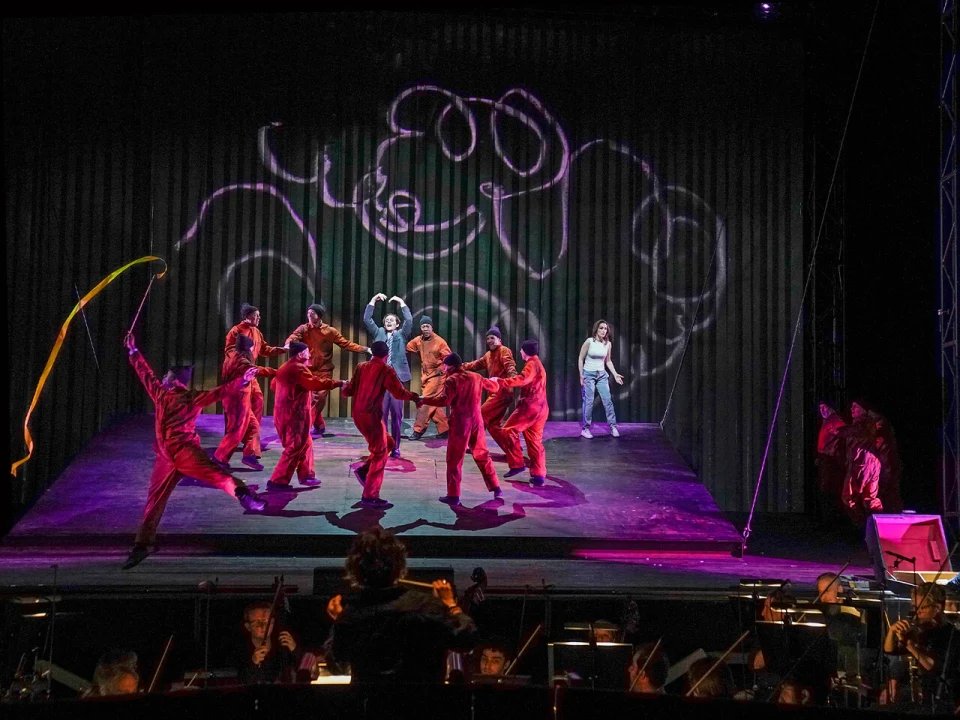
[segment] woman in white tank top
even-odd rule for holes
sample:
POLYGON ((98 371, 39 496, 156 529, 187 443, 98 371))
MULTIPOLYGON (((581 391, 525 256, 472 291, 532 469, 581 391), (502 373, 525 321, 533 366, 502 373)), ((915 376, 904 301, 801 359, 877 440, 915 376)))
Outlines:
POLYGON ((590 429, 596 393, 599 393, 613 437, 619 437, 615 412, 610 392, 609 379, 611 374, 618 384, 623 384, 623 376, 616 372, 612 359, 613 330, 605 320, 601 319, 594 324, 591 336, 584 341, 579 354, 579 371, 583 402, 582 409, 582 437, 589 439, 593 437, 590 429), (606 368, 610 369, 610 375, 606 372, 606 368))

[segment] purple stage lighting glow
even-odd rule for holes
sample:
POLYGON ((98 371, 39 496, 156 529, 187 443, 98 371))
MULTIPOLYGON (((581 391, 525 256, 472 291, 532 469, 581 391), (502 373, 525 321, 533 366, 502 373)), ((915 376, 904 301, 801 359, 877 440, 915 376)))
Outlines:
POLYGON ((754 5, 754 13, 757 18, 761 20, 771 20, 777 16, 779 9, 779 3, 769 2, 759 2, 754 5))

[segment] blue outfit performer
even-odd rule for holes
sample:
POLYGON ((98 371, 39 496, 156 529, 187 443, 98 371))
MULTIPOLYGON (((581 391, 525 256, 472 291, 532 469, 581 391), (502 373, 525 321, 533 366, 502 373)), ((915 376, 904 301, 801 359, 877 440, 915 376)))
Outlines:
MULTIPOLYGON (((408 390, 411 374, 406 354, 406 345, 413 332, 413 316, 405 301, 397 296, 391 297, 388 302, 398 302, 403 319, 402 324, 399 317, 392 313, 384 315, 382 328, 373 321, 374 307, 378 301, 387 301, 385 294, 379 293, 372 297, 364 311, 363 321, 366 328, 372 337, 371 343, 380 341, 385 342, 388 348, 388 355, 385 359, 388 366, 394 369, 400 380, 408 390)), ((391 393, 385 393, 383 400, 383 420, 390 435, 395 442, 391 457, 400 458, 400 446, 404 401, 394 398, 391 393)))
POLYGON ((590 428, 595 400, 595 392, 599 393, 603 404, 607 420, 613 437, 620 437, 616 416, 610 392, 609 381, 610 374, 618 384, 623 385, 623 376, 616 372, 612 359, 613 329, 605 320, 601 319, 594 323, 592 333, 584 342, 580 351, 578 363, 583 402, 582 409, 582 437, 589 439, 593 438, 590 428), (611 373, 605 372, 608 367, 611 373))

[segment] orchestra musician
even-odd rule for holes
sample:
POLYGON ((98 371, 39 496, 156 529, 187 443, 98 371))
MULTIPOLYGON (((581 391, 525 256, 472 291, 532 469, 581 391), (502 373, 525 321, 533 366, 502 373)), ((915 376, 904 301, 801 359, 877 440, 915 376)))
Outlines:
POLYGON ((910 593, 914 610, 911 617, 899 620, 890 626, 884 640, 883 652, 903 656, 907 661, 906 667, 901 664, 892 664, 890 684, 887 689, 887 700, 897 708, 909 709, 934 707, 939 689, 941 702, 949 704, 954 688, 938 688, 940 678, 944 677, 948 685, 955 682, 957 672, 956 649, 947 656, 950 649, 960 643, 960 638, 954 636, 956 628, 945 620, 946 593, 942 586, 931 583, 921 583, 910 593), (944 673, 946 662, 950 665, 944 673))

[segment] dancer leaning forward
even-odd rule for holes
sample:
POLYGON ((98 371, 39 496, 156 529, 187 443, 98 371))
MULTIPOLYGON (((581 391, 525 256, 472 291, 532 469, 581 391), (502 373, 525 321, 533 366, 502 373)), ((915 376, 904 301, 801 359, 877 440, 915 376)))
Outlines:
POLYGON ((188 390, 193 367, 173 366, 159 381, 137 348, 133 333, 128 333, 125 340, 130 362, 156 408, 155 433, 156 461, 150 481, 146 505, 133 547, 122 569, 131 569, 157 550, 156 539, 157 528, 170 495, 184 475, 210 484, 235 497, 246 511, 262 512, 268 504, 249 489, 242 481, 226 472, 203 451, 195 427, 196 418, 204 407, 220 401, 229 392, 235 393, 255 379, 258 370, 251 366, 239 377, 210 391, 194 392, 188 390))

